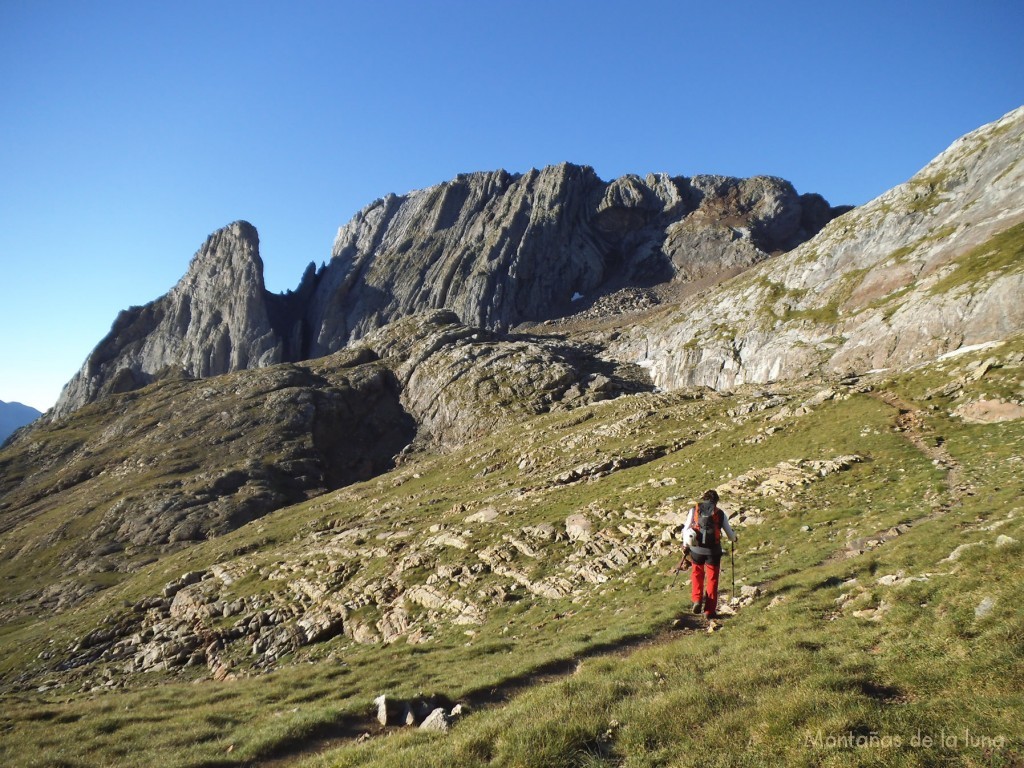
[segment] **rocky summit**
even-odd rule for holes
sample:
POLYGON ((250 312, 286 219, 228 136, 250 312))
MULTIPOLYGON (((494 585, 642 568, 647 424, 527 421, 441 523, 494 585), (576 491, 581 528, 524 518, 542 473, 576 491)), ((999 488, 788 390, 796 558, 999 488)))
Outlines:
POLYGON ((200 378, 234 371, 325 356, 391 322, 431 309, 449 309, 468 324, 495 331, 572 312, 580 301, 628 287, 712 279, 735 272, 807 240, 844 209, 834 209, 817 194, 798 195, 790 183, 774 178, 628 176, 605 183, 589 168, 564 164, 520 175, 503 172, 469 174, 428 189, 375 201, 339 230, 330 262, 318 272, 311 263, 296 291, 281 295, 266 292, 256 228, 238 221, 211 236, 194 257, 186 275, 169 293, 145 306, 124 311, 63 392, 53 414, 62 415, 106 395, 135 389, 157 380, 180 376, 200 378))
POLYGON ((662 765, 691 763, 698 744, 710 764, 754 764, 1019 765, 1022 754, 1019 584, 1024 577, 1024 313, 1024 107, 964 137, 906 183, 848 212, 775 178, 629 176, 604 183, 590 169, 566 164, 520 175, 486 172, 371 204, 339 231, 330 263, 308 269, 295 291, 276 296, 264 288, 256 229, 239 221, 212 235, 168 295, 122 313, 48 416, 17 432, 0 450, 0 760, 9 765, 416 765, 439 766, 662 765), (690 612, 689 572, 678 573, 683 525, 704 489, 716 488, 739 540, 722 562, 720 614, 711 621, 690 612))

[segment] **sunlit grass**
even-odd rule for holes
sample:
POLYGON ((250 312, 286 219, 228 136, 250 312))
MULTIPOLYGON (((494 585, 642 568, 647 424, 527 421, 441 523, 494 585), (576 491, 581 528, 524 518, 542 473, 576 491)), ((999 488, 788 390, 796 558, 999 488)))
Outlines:
MULTIPOLYGON (((702 400, 638 398, 601 404, 581 414, 551 414, 531 420, 530 429, 487 436, 469 450, 446 456, 425 456, 385 477, 298 505, 154 564, 72 613, 0 627, 6 681, 51 644, 60 651, 104 619, 186 571, 243 555, 258 564, 308 556, 306 535, 326 525, 408 527, 421 536, 438 521, 460 528, 467 513, 491 504, 518 526, 563 523, 567 515, 595 504, 616 514, 673 508, 733 476, 786 461, 858 454, 866 461, 787 493, 744 502, 764 514, 765 522, 741 529, 735 574, 738 584, 759 584, 767 592, 714 633, 664 632, 688 604, 685 586, 665 575, 673 556, 651 568, 630 568, 579 600, 543 600, 524 593, 515 601, 491 607, 472 637, 460 627, 438 628, 427 645, 360 646, 341 636, 288 656, 275 672, 223 683, 209 681, 205 669, 142 676, 131 689, 83 692, 70 688, 3 694, 0 761, 13 766, 239 766, 277 756, 305 766, 401 766, 952 765, 1010 765, 1024 753, 1020 738, 1024 700, 1024 616, 1020 613, 1024 512, 1021 464, 1024 436, 1020 422, 971 426, 949 416, 954 398, 926 398, 926 392, 958 375, 971 358, 907 373, 884 384, 924 410, 928 425, 961 464, 973 490, 954 503, 944 473, 894 428, 895 411, 866 392, 823 404, 805 417, 775 422, 781 429, 761 443, 749 440, 776 410, 738 421, 726 415, 741 397, 702 400), (482 702, 445 737, 405 730, 356 744, 352 737, 371 726, 372 699, 383 692, 399 698, 431 693, 482 702), (654 460, 589 483, 557 486, 550 479, 588 460, 683 438, 694 440, 654 460), (850 560, 833 557, 852 538, 873 536, 898 524, 911 524, 906 532, 850 560), (964 733, 1007 740, 1000 751, 967 743, 964 733), (911 745, 915 733, 934 738, 945 732, 962 744, 911 745), (956 562, 945 559, 964 542, 981 544, 956 562), (886 605, 878 621, 852 615, 886 605), (518 468, 523 452, 536 458, 535 469, 518 468), (987 599, 995 610, 979 619, 974 611, 987 599), (609 428, 634 416, 636 430, 609 428), (904 578, 887 585, 878 579, 903 572, 904 578), (523 502, 519 490, 542 489, 523 502), (999 534, 1018 542, 995 547, 999 534), (303 752, 315 742, 323 754, 303 752), (657 634, 657 645, 637 644, 657 634)), ((961 396, 1010 395, 1020 387, 1019 369, 996 369, 961 396)), ((257 594, 273 586, 257 578, 237 583, 238 594, 257 594)), ((501 527, 478 532, 474 546, 500 540, 501 527)), ((793 394, 794 406, 821 387, 811 384, 793 394)), ((550 562, 523 562, 541 577, 550 562)), ((731 563, 726 562, 722 585, 731 592, 731 563)), ((366 564, 384 573, 388 562, 366 564)))

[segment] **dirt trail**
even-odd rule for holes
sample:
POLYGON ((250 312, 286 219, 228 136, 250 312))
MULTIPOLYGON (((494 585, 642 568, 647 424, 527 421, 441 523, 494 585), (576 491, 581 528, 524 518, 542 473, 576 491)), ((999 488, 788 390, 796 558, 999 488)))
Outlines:
POLYGON ((904 400, 896 393, 885 390, 874 393, 877 398, 898 411, 896 425, 911 443, 937 466, 946 469, 946 482, 949 499, 941 504, 941 508, 945 511, 961 502, 965 496, 974 495, 974 490, 970 483, 965 480, 963 469, 959 463, 946 448, 942 437, 936 435, 926 422, 922 411, 904 400))
POLYGON ((888 390, 881 390, 870 393, 875 398, 896 410, 895 427, 909 442, 937 467, 945 471, 946 493, 934 500, 922 499, 925 503, 931 502, 931 511, 919 518, 883 531, 848 542, 844 548, 833 553, 826 562, 832 562, 857 556, 905 533, 911 526, 943 516, 961 503, 965 497, 974 495, 975 489, 966 479, 962 466, 944 445, 944 439, 935 433, 927 423, 923 411, 905 400, 896 393, 888 390))

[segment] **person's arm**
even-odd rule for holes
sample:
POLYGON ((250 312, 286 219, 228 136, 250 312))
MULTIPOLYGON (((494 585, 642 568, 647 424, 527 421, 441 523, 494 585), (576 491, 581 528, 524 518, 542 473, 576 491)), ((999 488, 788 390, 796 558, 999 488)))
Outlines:
POLYGON ((691 563, 689 559, 689 547, 692 546, 694 533, 693 524, 695 515, 692 510, 683 529, 683 554, 682 558, 678 564, 672 571, 678 573, 679 571, 689 569, 691 563))
POLYGON ((729 524, 728 516, 724 511, 721 511, 722 519, 722 528, 731 542, 735 543, 738 537, 729 524))

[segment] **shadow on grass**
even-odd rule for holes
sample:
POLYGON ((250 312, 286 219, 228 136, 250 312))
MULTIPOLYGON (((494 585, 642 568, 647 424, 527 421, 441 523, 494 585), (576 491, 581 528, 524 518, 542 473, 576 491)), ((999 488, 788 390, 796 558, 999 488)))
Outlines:
MULTIPOLYGON (((612 641, 595 644, 570 657, 555 659, 503 680, 498 684, 471 690, 454 700, 440 694, 431 697, 439 705, 457 702, 468 705, 470 711, 504 704, 531 687, 550 683, 574 673, 580 663, 589 659, 625 654, 647 647, 670 642, 683 634, 707 631, 707 622, 702 616, 684 615, 675 621, 672 626, 653 631, 627 635, 612 641)), ((245 761, 216 761, 201 764, 201 768, 220 768, 240 765, 273 768, 286 765, 295 759, 403 729, 408 726, 382 726, 371 713, 364 716, 347 716, 332 721, 315 724, 304 732, 278 741, 255 758, 245 761)), ((716 620, 720 623, 729 619, 723 616, 716 620)))
POLYGON ((683 633, 705 630, 707 625, 703 616, 683 615, 675 627, 666 627, 654 632, 646 632, 628 635, 612 641, 595 644, 569 658, 556 659, 504 680, 499 684, 469 691, 461 699, 473 707, 484 707, 505 703, 517 694, 530 687, 549 682, 573 673, 581 662, 593 658, 631 652, 643 647, 668 642, 683 633))

